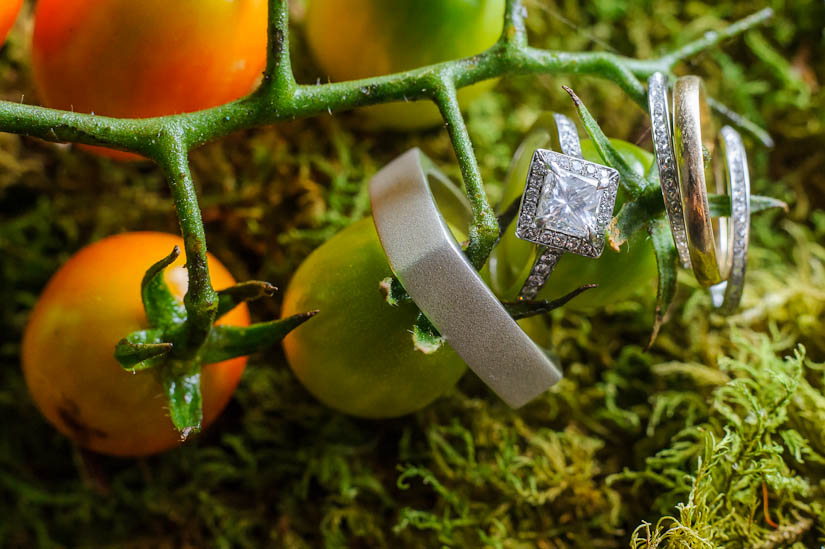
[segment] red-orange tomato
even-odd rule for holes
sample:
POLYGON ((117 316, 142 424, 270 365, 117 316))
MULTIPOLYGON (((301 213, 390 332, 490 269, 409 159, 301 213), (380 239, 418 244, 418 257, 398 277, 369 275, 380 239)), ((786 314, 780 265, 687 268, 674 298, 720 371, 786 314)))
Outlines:
POLYGON ((265 65, 266 51, 267 0, 37 0, 32 56, 34 77, 43 104, 50 107, 124 118, 144 118, 199 110, 219 105, 241 97, 250 91, 265 65))
MULTIPOLYGON (((180 437, 170 421, 162 388, 151 369, 134 374, 124 371, 113 356, 116 343, 130 332, 148 327, 140 296, 140 282, 147 268, 170 252, 175 245, 183 247, 182 239, 174 235, 150 232, 132 232, 106 238, 79 251, 53 276, 37 302, 24 333, 22 352, 23 371, 30 393, 41 412, 57 429, 80 445, 101 453, 122 456, 140 456, 159 452, 180 444, 180 437)), ((227 404, 239 381, 246 364, 245 357, 205 366, 201 377, 205 426, 211 423, 227 404)), ((182 300, 188 282, 182 256, 165 271, 165 279, 175 297, 182 300)), ((209 264, 213 285, 219 289, 233 285, 235 281, 225 267, 210 255, 209 264)), ((242 304, 220 319, 218 324, 249 325, 249 312, 242 304)))
POLYGON ((13 25, 17 17, 17 15, 22 5, 23 0, 2 0, 0 3, 0 44, 5 41, 6 36, 13 25))

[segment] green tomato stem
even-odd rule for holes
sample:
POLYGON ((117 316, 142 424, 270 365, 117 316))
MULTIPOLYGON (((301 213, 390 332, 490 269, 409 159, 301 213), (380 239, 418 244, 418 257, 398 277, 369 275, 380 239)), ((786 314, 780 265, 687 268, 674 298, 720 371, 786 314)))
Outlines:
POLYGON ((189 359, 194 357, 209 335, 217 314, 219 303, 218 295, 211 284, 208 266, 205 234, 200 210, 189 167, 187 150, 183 145, 183 140, 179 133, 172 131, 163 142, 156 159, 165 173, 172 193, 179 218, 186 256, 186 264, 188 276, 188 288, 183 300, 187 315, 184 332, 184 342, 176 343, 174 356, 179 359, 189 359))
POLYGON ((527 34, 524 19, 527 13, 520 0, 514 1, 507 0, 505 4, 505 21, 502 33, 499 42, 509 48, 519 50, 527 47, 527 34))
POLYGON ((288 23, 289 11, 287 0, 269 0, 268 42, 267 49, 267 60, 263 80, 259 92, 265 95, 277 97, 285 95, 297 86, 291 66, 291 61, 289 47, 289 27, 288 23))
POLYGON ((644 109, 646 92, 639 79, 659 70, 668 72, 680 61, 763 22, 773 15, 769 8, 741 20, 718 32, 707 33, 700 38, 657 59, 639 60, 604 52, 571 53, 539 50, 528 46, 524 24, 525 9, 520 0, 507 0, 503 30, 500 40, 488 50, 475 56, 374 78, 316 85, 296 85, 292 71, 289 54, 288 9, 287 0, 270 0, 268 56, 264 80, 258 91, 243 99, 203 111, 146 119, 117 119, 89 114, 75 113, 0 101, 0 130, 32 136, 51 141, 67 141, 112 147, 145 155, 158 160, 159 135, 169 128, 177 128, 184 151, 236 131, 271 124, 279 121, 386 102, 428 98, 434 98, 444 112, 475 212, 468 251, 476 267, 484 263, 493 245, 491 208, 481 190, 481 179, 461 115, 455 111, 449 90, 507 74, 591 74, 613 81, 644 109))
POLYGON ((472 212, 472 220, 469 231, 469 244, 465 252, 477 271, 482 268, 500 234, 500 228, 492 206, 487 198, 479 168, 469 135, 458 103, 455 85, 449 77, 444 77, 434 84, 433 99, 442 114, 460 166, 472 212))

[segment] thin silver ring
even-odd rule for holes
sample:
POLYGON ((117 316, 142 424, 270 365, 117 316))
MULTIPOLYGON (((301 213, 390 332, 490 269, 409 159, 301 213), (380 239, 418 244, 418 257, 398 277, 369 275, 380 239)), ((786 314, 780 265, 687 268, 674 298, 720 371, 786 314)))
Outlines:
MULTIPOLYGON (((559 148, 563 154, 538 148, 532 158, 521 203, 516 230, 516 237, 539 244, 538 251, 534 264, 517 297, 523 300, 535 299, 565 251, 592 257, 599 257, 604 247, 604 232, 612 214, 618 188, 619 172, 605 166, 583 160, 578 132, 574 122, 562 114, 554 113, 553 117, 556 124, 559 148), (552 173, 553 177, 552 187, 559 185, 562 180, 569 179, 582 181, 587 180, 594 184, 588 189, 596 201, 584 204, 575 205, 589 211, 589 222, 576 230, 555 226, 540 225, 537 220, 540 216, 546 193, 552 186, 546 183, 552 173)), ((566 212, 571 218, 576 215, 571 209, 566 212)))
POLYGON ((450 345, 479 377, 511 407, 519 407, 542 393, 561 379, 561 372, 541 348, 536 345, 510 316, 470 263, 450 232, 435 203, 423 168, 421 152, 414 148, 391 162, 370 180, 369 189, 374 221, 380 241, 393 271, 416 304, 450 345))
POLYGON ((727 256, 724 260, 729 263, 729 275, 727 280, 710 288, 713 303, 720 313, 725 315, 733 313, 740 303, 744 286, 750 227, 750 180, 746 152, 740 134, 730 126, 724 126, 721 131, 721 142, 726 162, 726 177, 728 192, 731 202, 730 230, 728 235, 727 256))
POLYGON ((684 268, 690 268, 691 264, 685 227, 675 154, 673 146, 668 99, 667 79, 663 73, 657 72, 650 76, 648 83, 648 95, 650 116, 652 128, 651 132, 659 174, 661 188, 672 233, 680 261, 684 268))

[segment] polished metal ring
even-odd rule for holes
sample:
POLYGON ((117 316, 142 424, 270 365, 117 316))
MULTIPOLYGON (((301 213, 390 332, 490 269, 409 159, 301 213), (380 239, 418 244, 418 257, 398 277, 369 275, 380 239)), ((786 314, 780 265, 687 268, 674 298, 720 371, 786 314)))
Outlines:
POLYGON ((519 299, 533 299, 542 288, 563 253, 568 252, 595 258, 601 255, 605 242, 604 234, 612 215, 618 189, 619 173, 614 169, 582 159, 580 140, 575 124, 564 115, 554 114, 561 153, 538 148, 533 154, 520 207, 516 230, 516 237, 539 245, 537 258, 519 294, 519 299))
POLYGON ((412 149, 391 162, 370 180, 369 189, 374 221, 380 241, 393 271, 416 304, 450 345, 476 374, 511 407, 519 407, 545 391, 561 379, 560 371, 543 350, 535 344, 510 316, 470 263, 449 230, 436 205, 423 168, 421 151, 412 149))
POLYGON ((648 97, 651 122, 651 132, 658 169, 661 188, 671 230, 680 261, 684 268, 690 268, 691 264, 685 227, 676 161, 673 145, 668 99, 667 79, 663 73, 657 72, 648 79, 648 97))
POLYGON ((750 230, 750 180, 746 152, 740 134, 729 126, 724 126, 721 131, 723 153, 726 161, 725 179, 727 183, 727 192, 731 202, 730 229, 727 240, 722 242, 723 255, 729 275, 727 280, 710 288, 713 303, 721 314, 732 314, 738 306, 743 292, 750 230))
MULTIPOLYGON (((701 285, 709 287, 725 280, 728 274, 725 265, 720 265, 718 258, 720 249, 728 234, 727 218, 711 219, 707 196, 706 161, 715 162, 715 134, 701 79, 695 76, 684 76, 676 80, 673 93, 674 113, 673 138, 689 254, 694 274, 701 285)), ((707 173, 714 174, 712 168, 707 173)))

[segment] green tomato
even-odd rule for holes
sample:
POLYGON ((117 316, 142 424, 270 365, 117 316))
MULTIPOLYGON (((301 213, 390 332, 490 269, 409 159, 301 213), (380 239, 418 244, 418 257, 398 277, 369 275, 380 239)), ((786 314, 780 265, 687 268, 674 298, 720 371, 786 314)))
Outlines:
POLYGON ((321 310, 318 315, 289 334, 283 342, 288 363, 298 378, 313 395, 330 407, 352 415, 369 418, 394 417, 410 413, 424 407, 453 386, 464 373, 466 366, 460 357, 446 344, 430 355, 414 349, 411 330, 419 310, 413 303, 389 306, 379 288, 380 281, 392 275, 372 220, 368 218, 349 226, 314 251, 297 270, 284 296, 283 317, 307 310, 321 310))
MULTIPOLYGON (((553 299, 572 291, 585 284, 596 283, 599 287, 574 298, 566 307, 578 310, 584 310, 627 300, 641 288, 648 288, 656 279, 656 259, 648 235, 639 231, 617 252, 607 245, 600 258, 594 259, 567 253, 561 259, 537 299, 553 299)), ((517 238, 512 225, 506 229, 500 242, 493 252, 483 274, 495 293, 504 299, 514 298, 531 269, 535 256, 535 245, 517 238)), ((502 198, 502 209, 519 197, 523 190, 532 153, 537 148, 549 148, 554 125, 550 117, 546 116, 539 119, 520 146, 511 163, 502 198)), ((653 162, 653 156, 639 147, 624 141, 613 139, 611 143, 636 172, 643 175, 653 162)), ((582 140, 582 153, 586 160, 603 163, 591 140, 582 140)), ((620 188, 615 211, 617 212, 624 201, 624 192, 620 188)))
MULTIPOLYGON (((310 0, 306 16, 306 34, 309 46, 325 76, 337 81, 357 79, 383 75, 477 54, 492 46, 500 36, 503 26, 504 0, 310 0)), ((430 101, 381 105, 363 109, 372 125, 385 128, 406 129, 430 127, 441 123, 440 113, 430 101)), ((495 81, 485 81, 460 90, 458 96, 462 107, 494 85, 495 81)))

